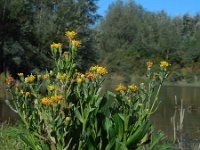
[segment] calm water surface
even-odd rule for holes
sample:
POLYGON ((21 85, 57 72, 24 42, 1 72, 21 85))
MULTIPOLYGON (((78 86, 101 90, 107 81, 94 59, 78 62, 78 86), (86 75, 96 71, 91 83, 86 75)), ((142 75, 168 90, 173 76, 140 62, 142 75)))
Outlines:
POLYGON ((156 129, 160 129, 165 132, 166 135, 172 139, 173 139, 173 133, 174 135, 173 126, 171 122, 171 118, 174 114, 176 110, 177 115, 176 118, 176 122, 177 124, 180 120, 179 113, 180 115, 180 107, 181 99, 183 102, 183 107, 185 110, 185 112, 183 124, 183 131, 181 134, 183 138, 183 142, 190 143, 187 145, 196 145, 196 148, 191 148, 197 150, 195 149, 200 150, 200 146, 198 149, 198 147, 200 144, 200 87, 191 87, 171 86, 164 86, 161 91, 160 96, 161 103, 159 108, 157 112, 153 115, 152 120, 153 123, 156 128, 156 129), (177 98, 178 108, 175 104, 175 95, 177 98))
MULTIPOLYGON (((182 134, 184 138, 184 140, 189 141, 189 140, 194 142, 192 143, 195 143, 200 144, 200 88, 198 87, 191 87, 171 86, 164 86, 161 91, 160 96, 161 103, 159 108, 157 112, 153 115, 152 120, 152 122, 156 128, 161 130, 165 132, 165 133, 168 137, 173 138, 173 127, 170 119, 174 114, 175 111, 177 111, 177 121, 179 121, 179 115, 180 101, 183 100, 183 107, 185 110, 185 115, 183 125, 183 129, 184 129, 182 134), (175 95, 176 95, 178 103, 178 107, 175 106, 175 95)), ((12 112, 4 103, 0 101, 0 121, 12 121, 16 119, 16 114, 12 113, 12 112)))

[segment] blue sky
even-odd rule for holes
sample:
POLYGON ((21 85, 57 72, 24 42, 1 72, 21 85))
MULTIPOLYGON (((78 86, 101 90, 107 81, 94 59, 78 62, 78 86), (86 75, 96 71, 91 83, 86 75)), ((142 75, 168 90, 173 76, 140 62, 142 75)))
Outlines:
MULTIPOLYGON (((135 0, 136 3, 142 5, 146 10, 151 11, 157 12, 161 10, 165 10, 170 16, 182 15, 186 13, 189 13, 190 15, 194 15, 198 12, 200 12, 200 0, 135 0)), ((107 10, 109 5, 115 1, 117 0, 99 0, 99 1, 97 4, 99 7, 98 13, 102 15, 104 15, 105 14, 107 10)), ((128 0, 124 0, 122 1, 126 1, 128 0)))

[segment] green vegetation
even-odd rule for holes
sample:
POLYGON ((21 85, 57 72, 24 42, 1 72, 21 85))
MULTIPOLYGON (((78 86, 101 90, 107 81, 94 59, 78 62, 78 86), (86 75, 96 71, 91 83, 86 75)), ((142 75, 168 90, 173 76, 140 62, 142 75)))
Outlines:
POLYGON ((101 51, 101 58, 100 62, 108 67, 112 71, 121 76, 125 76, 125 82, 128 77, 128 82, 134 76, 144 76, 144 62, 147 60, 152 60, 157 63, 161 60, 168 60, 172 65, 173 72, 169 78, 170 81, 177 81, 184 80, 187 82, 194 82, 199 81, 200 73, 200 43, 199 45, 200 37, 200 15, 192 16, 186 14, 182 16, 170 17, 163 11, 156 13, 150 12, 137 5, 131 0, 126 3, 119 1, 113 3, 109 8, 108 12, 97 29, 99 44, 99 51, 101 51))
POLYGON ((75 39, 76 33, 72 31, 69 31, 65 34, 69 41, 69 50, 62 53, 62 43, 55 43, 51 44, 51 54, 54 65, 54 69, 50 71, 46 70, 46 74, 33 74, 26 76, 22 73, 17 73, 20 79, 20 83, 16 81, 10 76, 6 77, 6 81, 11 95, 11 99, 6 101, 10 108, 18 114, 26 129, 27 135, 19 134, 20 139, 25 142, 27 146, 34 150, 59 150, 76 149, 80 150, 88 149, 93 150, 97 149, 101 150, 104 149, 109 150, 113 149, 118 150, 138 149, 141 150, 147 148, 151 150, 157 149, 169 149, 171 145, 163 144, 159 144, 163 138, 164 134, 160 132, 156 132, 150 122, 150 116, 157 110, 159 103, 158 96, 163 83, 167 77, 169 64, 167 61, 161 61, 159 67, 158 73, 155 73, 153 62, 149 61, 146 63, 147 69, 147 80, 139 85, 129 84, 127 87, 120 83, 116 88, 115 92, 105 91, 103 94, 101 91, 103 82, 107 73, 107 69, 97 65, 92 67, 84 74, 77 71, 77 65, 75 59, 79 53, 80 42, 75 39), (156 87, 158 83, 158 89, 156 87))
MULTIPOLYGON (((73 0, 63 0, 65 1, 52 0, 0 0, 1 5, 0 6, 0 73, 3 72, 8 71, 14 74, 21 72, 31 73, 32 72, 36 72, 47 67, 51 68, 51 64, 48 50, 50 43, 58 41, 64 43, 65 39, 64 39, 62 34, 67 30, 71 30, 72 29, 79 33, 79 38, 84 46, 80 48, 80 54, 78 59, 79 67, 83 70, 89 65, 93 62, 95 62, 96 56, 92 43, 94 38, 90 26, 95 23, 97 17, 96 12, 97 7, 95 3, 96 0, 83 0, 79 1, 73 0)), ((64 49, 68 49, 67 45, 64 49)))
POLYGON ((24 142, 19 138, 19 135, 24 134, 22 135, 26 136, 25 131, 25 130, 21 124, 19 123, 15 124, 17 125, 0 124, 0 149, 3 150, 24 150, 28 148, 24 142))

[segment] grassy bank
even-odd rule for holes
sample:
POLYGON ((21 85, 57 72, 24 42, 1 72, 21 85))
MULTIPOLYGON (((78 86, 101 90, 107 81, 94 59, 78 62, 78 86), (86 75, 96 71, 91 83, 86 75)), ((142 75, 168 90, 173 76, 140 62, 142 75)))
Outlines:
POLYGON ((27 149, 27 146, 25 144, 19 137, 20 134, 25 134, 23 127, 20 123, 14 124, 15 125, 10 125, 5 123, 1 123, 3 124, 0 124, 0 150, 21 150, 19 149, 23 150, 27 149))

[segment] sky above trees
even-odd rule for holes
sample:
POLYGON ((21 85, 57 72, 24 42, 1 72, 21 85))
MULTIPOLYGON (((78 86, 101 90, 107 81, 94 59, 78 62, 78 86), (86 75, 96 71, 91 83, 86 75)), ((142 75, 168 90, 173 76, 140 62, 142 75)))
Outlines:
MULTIPOLYGON (((149 11, 160 12, 158 11, 164 10, 171 16, 182 15, 186 13, 191 14, 189 15, 194 15, 199 12, 200 12, 200 1, 198 0, 135 0, 136 3, 142 5, 143 7, 144 8, 149 11)), ((102 15, 106 15, 105 14, 107 10, 109 5, 116 1, 117 0, 99 0, 98 4, 99 8, 98 13, 102 15)), ((129 0, 121 0, 125 2, 129 0)))

